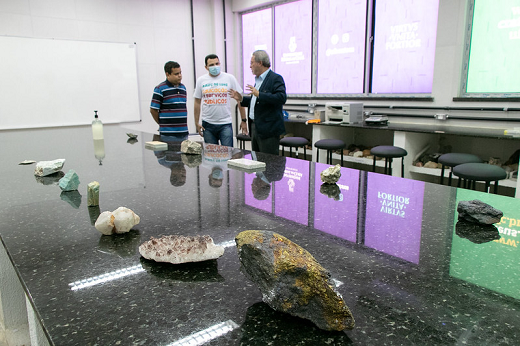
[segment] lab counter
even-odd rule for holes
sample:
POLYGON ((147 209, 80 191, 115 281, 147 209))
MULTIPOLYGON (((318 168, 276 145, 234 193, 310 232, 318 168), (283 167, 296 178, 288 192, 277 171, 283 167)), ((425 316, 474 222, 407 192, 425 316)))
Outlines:
POLYGON ((21 303, 33 343, 44 345, 296 345, 511 344, 520 338, 520 276, 516 275, 519 251, 520 200, 342 167, 338 184, 322 185, 319 175, 328 165, 293 158, 264 155, 225 147, 206 150, 201 158, 181 154, 173 142, 166 151, 147 150, 144 143, 154 139, 153 134, 138 132, 137 142, 129 140, 123 127, 104 126, 104 158, 96 157, 90 127, 3 131, 0 137, 3 185, 0 205, 1 305, 7 329, 13 326, 11 315, 21 314, 21 303), (243 230, 269 230, 281 234, 306 249, 330 272, 331 279, 355 317, 355 329, 329 333, 306 321, 271 309, 263 300, 259 289, 242 273, 233 238, 243 230), (138 246, 152 237, 173 234, 189 236, 210 234, 216 244, 226 247, 223 256, 216 260, 180 265, 153 262, 140 257, 138 246), (478 199, 504 212, 495 233, 466 230, 472 227, 458 222, 457 203, 478 199), (121 206, 131 208, 141 219, 128 234, 104 236, 92 226, 99 212, 112 211, 121 206), (77 192, 62 192, 58 185, 59 175, 40 179, 34 176, 34 165, 18 165, 23 160, 51 160, 65 158, 64 172, 74 169, 81 183, 77 192), (227 167, 226 160, 242 157, 265 161, 265 171, 249 173, 227 167), (87 183, 100 182, 100 207, 87 207, 87 183))

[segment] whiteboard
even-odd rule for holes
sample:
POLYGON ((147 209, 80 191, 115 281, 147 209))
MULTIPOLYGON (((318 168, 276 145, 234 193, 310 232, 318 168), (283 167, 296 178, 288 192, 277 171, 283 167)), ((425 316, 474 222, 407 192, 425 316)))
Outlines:
POLYGON ((94 117, 94 110, 98 111, 99 118, 105 123, 115 123, 140 120, 136 54, 136 44, 47 39, 0 36, 0 129, 11 129, 79 125, 90 124, 94 117))

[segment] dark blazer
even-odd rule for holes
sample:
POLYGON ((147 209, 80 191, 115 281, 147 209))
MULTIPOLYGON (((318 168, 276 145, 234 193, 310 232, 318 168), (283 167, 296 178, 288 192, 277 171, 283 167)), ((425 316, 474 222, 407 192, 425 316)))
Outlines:
POLYGON ((254 122, 258 137, 263 138, 275 137, 285 133, 285 129, 282 110, 287 98, 285 84, 282 76, 270 70, 261 85, 259 91, 259 97, 257 97, 255 105, 251 105, 251 96, 244 96, 241 105, 244 107, 249 107, 248 114, 251 106, 254 106, 254 122))

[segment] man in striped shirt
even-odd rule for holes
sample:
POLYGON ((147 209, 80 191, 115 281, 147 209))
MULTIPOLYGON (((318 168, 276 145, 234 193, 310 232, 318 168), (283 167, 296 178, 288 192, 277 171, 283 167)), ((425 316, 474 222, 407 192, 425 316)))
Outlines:
POLYGON ((165 64, 164 68, 166 76, 166 80, 155 87, 151 103, 150 110, 152 116, 159 126, 159 131, 162 136, 167 136, 181 140, 187 139, 188 135, 187 116, 187 109, 186 102, 187 98, 186 87, 181 83, 182 77, 181 66, 176 62, 170 61, 165 64))

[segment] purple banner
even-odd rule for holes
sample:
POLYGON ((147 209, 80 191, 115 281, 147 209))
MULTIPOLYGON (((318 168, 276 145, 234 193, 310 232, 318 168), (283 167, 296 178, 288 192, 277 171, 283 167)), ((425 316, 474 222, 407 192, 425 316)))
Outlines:
POLYGON ((432 89, 435 53, 439 0, 378 0, 376 4, 374 52, 372 82, 372 93, 430 93, 432 89))
POLYGON ((300 0, 275 7, 275 62, 274 67, 276 72, 282 75, 285 81, 287 93, 298 94, 311 93, 311 65, 312 57, 311 53, 312 37, 312 0, 300 0))
POLYGON ((424 182, 422 182, 368 172, 367 185, 365 234, 365 245, 393 256, 418 264, 420 251, 424 188, 424 182))
POLYGON ((365 50, 366 2, 357 0, 331 0, 329 1, 319 1, 318 52, 317 87, 317 93, 363 93, 365 50))
POLYGON ((243 59, 243 87, 248 84, 254 85, 254 77, 250 69, 250 64, 252 53, 257 50, 265 50, 272 59, 272 12, 271 7, 267 9, 258 11, 242 15, 242 45, 243 49, 242 53, 243 59))
POLYGON ((279 181, 275 182, 275 215, 301 224, 308 225, 309 189, 309 161, 287 158, 284 174, 284 177, 279 181))
POLYGON ((346 168, 341 168, 341 176, 337 184, 340 192, 339 196, 329 197, 322 187, 322 182, 320 176, 321 172, 331 166, 326 164, 315 163, 315 201, 314 228, 350 241, 355 243, 356 237, 358 211, 359 170, 346 168))

